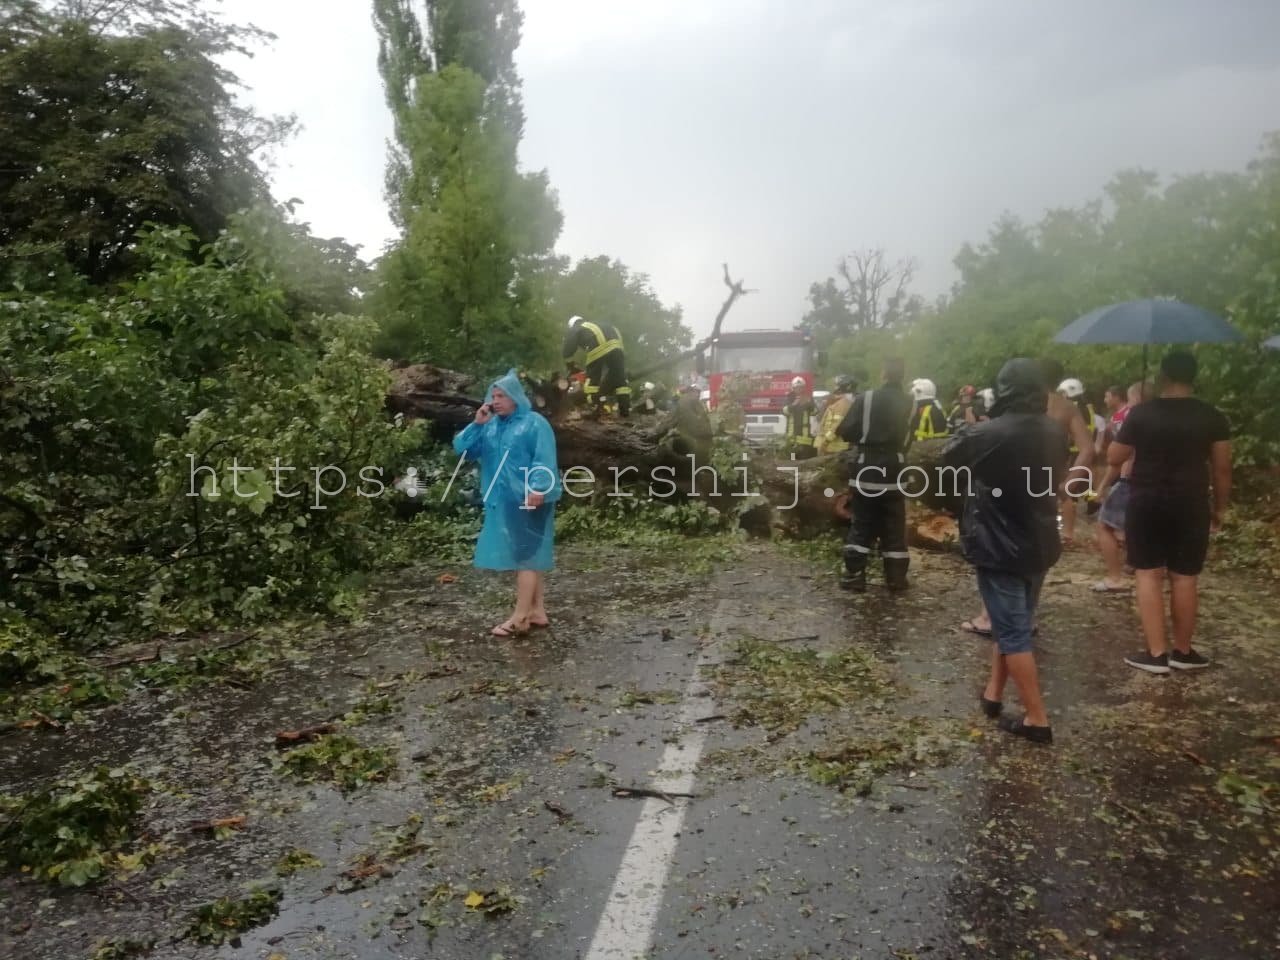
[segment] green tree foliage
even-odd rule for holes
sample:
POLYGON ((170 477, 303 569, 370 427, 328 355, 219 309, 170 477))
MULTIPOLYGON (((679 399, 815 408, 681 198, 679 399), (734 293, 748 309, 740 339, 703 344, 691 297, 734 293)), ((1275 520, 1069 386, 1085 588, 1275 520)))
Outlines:
POLYGON ((389 376, 368 354, 374 331, 370 321, 289 315, 287 295, 268 262, 233 231, 202 248, 188 230, 167 227, 146 235, 138 251, 145 268, 117 292, 70 300, 18 292, 0 300, 0 444, 7 453, 0 465, 0 538, 5 544, 1 588, 5 602, 56 631, 80 634, 125 626, 155 628, 263 615, 285 603, 323 603, 333 598, 348 573, 375 561, 381 513, 378 499, 355 495, 360 468, 398 465, 421 437, 386 418, 383 399, 389 376), (318 481, 312 469, 331 465, 347 473, 344 493, 317 498, 317 486, 338 487, 336 471, 318 481), (275 458, 285 469, 276 485, 275 458), (232 474, 238 464, 255 472, 232 474))
POLYGON ((1258 342, 1280 332, 1280 134, 1271 134, 1262 155, 1251 165, 1247 179, 1250 188, 1246 195, 1232 198, 1232 206, 1244 217, 1249 229, 1244 231, 1231 262, 1237 289, 1230 302, 1230 320, 1250 339, 1247 347, 1207 346, 1199 350, 1205 391, 1228 412, 1235 434, 1234 451, 1239 462, 1280 465, 1280 423, 1275 412, 1280 406, 1280 351, 1258 350, 1258 342))
POLYGON ((259 32, 216 23, 196 0, 67 0, 13 5, 0 18, 0 132, 8 152, 0 176, 0 605, 7 644, 0 682, 40 678, 56 660, 48 635, 97 641, 147 631, 262 617, 294 604, 340 603, 349 579, 385 555, 381 468, 398 469, 422 436, 385 416, 386 370, 370 356, 377 325, 351 316, 362 308, 368 270, 342 238, 318 239, 292 217, 297 201, 271 205, 253 154, 282 129, 237 107, 219 56, 262 38, 259 32))
POLYGON ((267 198, 266 183, 254 161, 255 153, 282 137, 291 123, 261 118, 234 99, 235 77, 219 64, 219 57, 266 36, 255 30, 223 25, 184 0, 65 0, 50 11, 28 2, 0 22, 0 140, 6 147, 0 170, 0 281, 27 283, 64 264, 94 285, 124 279, 132 269, 136 235, 145 223, 188 227, 204 242, 215 238, 233 212, 267 198))
POLYGON ((553 364, 560 328, 546 307, 557 264, 552 251, 563 222, 545 173, 521 173, 516 156, 523 122, 513 57, 522 20, 514 0, 426 0, 424 29, 411 0, 374 0, 374 15, 380 38, 379 64, 396 129, 388 166, 388 199, 403 236, 380 261, 374 303, 384 326, 378 352, 398 358, 423 359, 465 369, 490 370, 516 362, 534 366, 553 364))
MULTIPOLYGON (((1076 208, 1050 210, 1033 226, 1008 216, 999 219, 982 245, 965 245, 954 259, 961 277, 948 299, 926 309, 906 328, 863 332, 837 340, 829 349, 832 370, 860 364, 872 370, 884 356, 895 353, 906 357, 909 377, 928 376, 946 397, 963 384, 990 385, 1004 360, 1017 355, 1060 357, 1071 375, 1081 377, 1097 403, 1109 383, 1127 384, 1139 378, 1141 358, 1140 346, 1075 347, 1052 344, 1054 334, 1076 317, 1106 303, 1149 297, 1172 296, 1222 314, 1249 337, 1249 346, 1190 346, 1202 361, 1201 393, 1227 411, 1236 434, 1237 461, 1247 464, 1280 462, 1280 433, 1274 411, 1280 407, 1280 357, 1256 349, 1258 341, 1280 330, 1280 137, 1272 136, 1247 172, 1185 176, 1163 185, 1156 173, 1140 170, 1122 171, 1105 187, 1105 196, 1076 208)), ((1161 348, 1152 348, 1150 374, 1157 364, 1161 348)))
POLYGON ((360 256, 358 247, 340 237, 320 238, 311 233, 309 223, 294 221, 293 216, 300 201, 294 199, 282 205, 258 205, 239 217, 236 233, 243 242, 272 265, 274 274, 285 292, 285 310, 291 316, 309 315, 356 314, 364 312, 364 299, 372 282, 372 271, 360 256))
MULTIPOLYGON (((552 313, 565 321, 571 316, 576 315, 613 324, 620 330, 626 346, 629 369, 638 370, 675 355, 693 343, 693 333, 683 323, 680 307, 665 307, 650 285, 649 277, 642 273, 632 273, 622 262, 602 256, 582 260, 557 280, 553 288, 552 313)), ((654 375, 657 379, 674 371, 663 371, 654 375)))

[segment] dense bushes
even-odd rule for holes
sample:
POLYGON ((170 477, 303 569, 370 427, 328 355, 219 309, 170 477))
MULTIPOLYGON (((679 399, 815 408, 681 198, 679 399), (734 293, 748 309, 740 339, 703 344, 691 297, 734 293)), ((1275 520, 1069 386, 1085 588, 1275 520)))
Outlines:
POLYGON ((3 598, 8 606, 56 631, 81 634, 112 625, 160 629, 175 622, 201 625, 225 616, 257 617, 284 603, 325 603, 340 589, 345 574, 368 565, 375 554, 382 507, 378 499, 355 494, 361 468, 395 467, 422 442, 420 433, 388 419, 383 408, 387 374, 369 355, 374 326, 363 318, 290 316, 282 285, 266 260, 230 232, 200 250, 184 229, 152 231, 139 247, 147 268, 115 293, 76 296, 9 294, 0 305, 5 321, 0 328, 0 441, 7 453, 0 468, 0 533, 5 539, 3 598), (343 493, 317 497, 315 468, 330 468, 320 482, 335 491, 339 469, 349 477, 343 493), (279 459, 279 490, 270 472, 279 459), (233 478, 233 466, 255 468, 233 478))

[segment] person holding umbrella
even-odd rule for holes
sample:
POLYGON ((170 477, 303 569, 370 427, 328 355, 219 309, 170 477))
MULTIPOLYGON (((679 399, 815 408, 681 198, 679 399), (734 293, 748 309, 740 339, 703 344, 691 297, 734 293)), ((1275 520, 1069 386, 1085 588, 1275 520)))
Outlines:
POLYGON ((1198 577, 1204 565, 1210 532, 1218 530, 1229 501, 1232 476, 1230 433, 1226 418, 1215 408, 1192 395, 1198 363, 1190 353, 1175 351, 1165 356, 1160 366, 1159 397, 1132 409, 1107 453, 1108 464, 1118 468, 1132 457, 1129 500, 1125 520, 1128 563, 1135 571, 1138 607, 1147 649, 1125 658, 1125 663, 1144 672, 1167 675, 1171 669, 1191 670, 1206 667, 1210 662, 1191 646, 1198 609, 1198 577), (1164 582, 1169 579, 1174 648, 1170 653, 1165 631, 1164 582))

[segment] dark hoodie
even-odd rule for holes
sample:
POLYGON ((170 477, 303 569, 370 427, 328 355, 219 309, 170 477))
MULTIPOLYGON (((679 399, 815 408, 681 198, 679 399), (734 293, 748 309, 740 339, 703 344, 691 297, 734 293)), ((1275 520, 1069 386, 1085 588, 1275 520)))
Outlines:
POLYGON ((995 388, 996 398, 989 421, 962 428, 943 450, 947 465, 970 471, 967 478, 961 473, 961 485, 968 491, 960 523, 962 551, 967 560, 976 567, 1029 576, 1045 573, 1059 559, 1061 548, 1057 524, 1057 487, 1067 467, 1069 440, 1065 431, 1046 415, 1048 395, 1039 366, 1032 360, 1021 358, 1008 361, 1000 371, 995 388))

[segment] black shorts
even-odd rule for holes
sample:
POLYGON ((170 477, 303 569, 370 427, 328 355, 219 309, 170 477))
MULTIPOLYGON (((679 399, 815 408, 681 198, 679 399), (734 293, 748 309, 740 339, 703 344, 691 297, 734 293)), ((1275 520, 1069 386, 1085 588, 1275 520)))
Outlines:
POLYGON ((1207 498, 1194 497, 1186 498, 1148 497, 1133 489, 1125 516, 1125 535, 1128 564, 1136 570, 1167 568, 1172 573, 1185 576, 1196 576, 1203 570, 1209 541, 1210 511, 1207 498))

